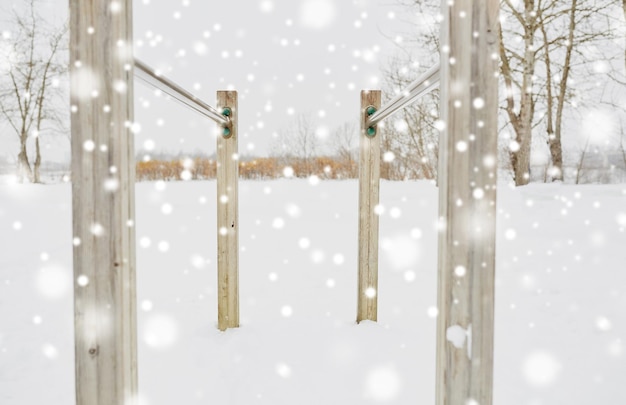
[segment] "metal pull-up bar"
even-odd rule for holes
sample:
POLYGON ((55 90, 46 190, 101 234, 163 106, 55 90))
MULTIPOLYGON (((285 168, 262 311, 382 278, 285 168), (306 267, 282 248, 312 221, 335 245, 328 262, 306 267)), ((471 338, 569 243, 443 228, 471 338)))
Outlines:
POLYGON ((228 126, 230 121, 228 117, 222 114, 213 107, 199 99, 168 78, 156 74, 148 65, 137 59, 134 60, 135 71, 135 76, 145 83, 162 91, 193 110, 209 118, 223 126, 228 126))
POLYGON ((379 122, 400 110, 424 95, 427 94, 439 85, 440 69, 439 63, 437 63, 414 81, 403 91, 378 110, 368 118, 366 123, 368 127, 373 127, 379 122))

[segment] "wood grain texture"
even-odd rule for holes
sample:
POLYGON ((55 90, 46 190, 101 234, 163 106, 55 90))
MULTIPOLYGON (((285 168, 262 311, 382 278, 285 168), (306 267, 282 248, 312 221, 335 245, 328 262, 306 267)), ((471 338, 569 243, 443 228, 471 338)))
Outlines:
POLYGON ((70 40, 72 184, 74 250, 73 254, 74 276, 76 405, 131 405, 136 403, 137 378, 134 199, 134 147, 131 125, 133 118, 132 0, 120 0, 115 3, 92 0, 70 0, 70 40))
POLYGON ((436 400, 437 405, 466 405, 472 401, 481 405, 492 405, 493 365, 495 241, 496 201, 498 88, 498 34, 497 30, 499 5, 498 0, 457 0, 452 3, 445 0, 441 2, 444 19, 441 37, 441 116, 446 125, 440 140, 439 157, 439 217, 440 223, 438 265, 438 302, 436 400))
POLYGON ((377 321, 378 281, 378 254, 379 220, 375 210, 379 203, 380 165, 380 148, 381 140, 380 127, 376 128, 377 132, 375 136, 371 137, 367 136, 367 127, 366 123, 367 115, 366 109, 369 105, 379 109, 381 105, 381 92, 377 90, 361 91, 361 118, 359 172, 359 211, 358 248, 359 252, 358 267, 358 284, 357 323, 366 320, 377 321))
POLYGON ((223 331, 229 328, 239 327, 238 264, 239 251, 238 232, 238 125, 238 100, 236 91, 218 91, 217 96, 217 108, 220 112, 226 107, 231 108, 230 137, 224 138, 221 129, 217 139, 217 215, 218 233, 217 237, 218 257, 218 328, 223 331))

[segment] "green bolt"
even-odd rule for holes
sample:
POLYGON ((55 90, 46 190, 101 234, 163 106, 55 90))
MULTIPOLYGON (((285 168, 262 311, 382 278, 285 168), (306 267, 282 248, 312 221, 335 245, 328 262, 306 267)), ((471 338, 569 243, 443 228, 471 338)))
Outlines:
POLYGON ((225 117, 229 117, 230 116, 232 112, 230 108, 229 107, 225 107, 222 111, 222 115, 227 116, 225 117))
POLYGON ((230 128, 226 127, 223 127, 223 134, 222 134, 224 138, 228 138, 231 134, 231 132, 230 128))
POLYGON ((376 134, 376 128, 374 127, 368 127, 366 132, 368 137, 374 137, 376 134))
POLYGON ((366 108, 366 112, 368 116, 369 116, 373 115, 376 111, 376 108, 373 106, 369 106, 366 108))

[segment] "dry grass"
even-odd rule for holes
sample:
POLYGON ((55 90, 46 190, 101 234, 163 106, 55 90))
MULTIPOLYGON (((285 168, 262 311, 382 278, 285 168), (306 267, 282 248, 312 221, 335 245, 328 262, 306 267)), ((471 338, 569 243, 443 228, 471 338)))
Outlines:
MULTIPOLYGON (((308 177, 314 175, 326 179, 337 179, 356 178, 358 174, 357 162, 331 157, 317 157, 309 159, 268 157, 239 162, 239 176, 243 179, 272 179, 284 177, 308 177), (291 169, 294 173, 289 176, 291 169)), ((216 161, 206 158, 188 158, 184 159, 139 161, 136 166, 136 181, 173 180, 199 180, 212 179, 216 177, 216 161)))

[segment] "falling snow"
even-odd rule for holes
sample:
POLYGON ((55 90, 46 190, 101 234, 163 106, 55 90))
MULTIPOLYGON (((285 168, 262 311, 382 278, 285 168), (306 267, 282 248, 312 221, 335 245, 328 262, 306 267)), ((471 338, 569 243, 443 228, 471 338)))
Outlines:
MULTIPOLYGON (((382 182, 379 204, 373 208, 379 222, 379 284, 365 289, 366 298, 379 301, 379 322, 356 325, 358 190, 356 181, 324 181, 331 168, 298 180, 293 166, 280 167, 284 178, 273 182, 240 182, 239 210, 241 329, 217 332, 217 240, 230 233, 232 228, 215 229, 215 205, 232 203, 227 196, 215 196, 214 182, 192 182, 193 159, 183 157, 174 176, 185 182, 149 182, 136 185, 136 216, 127 225, 137 232, 137 306, 140 383, 139 405, 184 403, 277 404, 434 403, 435 341, 438 321, 448 322, 443 332, 448 346, 471 359, 472 325, 451 324, 437 297, 437 243, 446 220, 438 220, 438 190, 429 182, 382 182)), ((626 375, 625 207, 626 189, 622 186, 532 185, 516 191, 498 184, 496 305, 495 398, 506 405, 568 404, 574 405, 626 403, 623 387, 626 375)), ((201 2, 186 0, 170 3, 144 0, 135 3, 135 43, 118 42, 120 58, 131 51, 211 102, 217 89, 238 89, 241 103, 240 152, 232 158, 244 162, 248 156, 265 153, 289 120, 307 113, 316 119, 310 130, 324 149, 333 143, 337 126, 358 116, 358 90, 386 86, 379 70, 394 48, 411 42, 411 36, 386 29, 411 21, 410 30, 428 34, 443 17, 424 13, 405 14, 401 8, 369 1, 309 0, 282 2, 271 0, 224 3, 226 11, 202 12, 201 2)), ((93 222, 81 236, 71 234, 71 185, 19 186, 3 175, 0 187, 0 239, 9 243, 0 260, 0 381, 0 404, 73 403, 73 290, 88 291, 98 285, 100 275, 73 273, 73 254, 104 240, 114 229, 109 222, 93 222)), ((126 123, 145 162, 162 152, 210 155, 216 151, 210 125, 171 101, 169 96, 136 85, 136 121, 126 123)), ((611 146, 621 121, 609 108, 580 108, 580 123, 567 140, 581 147, 611 146)), ((92 67, 79 60, 71 68, 75 102, 70 111, 94 102, 107 115, 116 107, 92 67)), ((471 197, 461 196, 452 200, 461 211, 472 204, 488 203, 494 194, 490 185, 474 183, 471 197)), ((461 258, 448 269, 455 283, 469 283, 482 271, 461 258)), ((117 167, 103 168, 109 177, 97 188, 107 198, 115 198, 121 186, 117 167)), ((18 55, 4 43, 14 34, 3 29, 0 44, 0 75, 6 72, 18 55)), ((91 330, 110 331, 111 308, 88 308, 85 316, 99 319, 91 330)), ((86 156, 113 153, 112 147, 95 138, 78 145, 86 156)), ((483 115, 491 101, 477 97, 453 104, 483 115)), ((595 75, 608 75, 614 63, 599 56, 589 67, 595 75)), ((530 151, 532 166, 547 167, 551 160, 545 148, 530 151)), ((452 146, 465 156, 473 152, 474 134, 452 146)), ((410 123, 397 117, 387 127, 401 134, 409 133, 410 123)), ((498 158, 487 154, 473 171, 496 168, 498 158)), ((522 146, 510 136, 502 140, 503 152, 518 152, 522 146)), ((124 80, 110 82, 117 97, 131 92, 124 80)), ((384 149, 382 163, 392 165, 405 157, 384 149)), ((447 129, 437 111, 431 113, 436 131, 447 129)), ((109 12, 123 14, 123 2, 109 1, 109 12)), ((97 34, 99 27, 86 27, 84 36, 97 34)), ((448 55, 450 64, 459 66, 457 55, 448 55)), ((469 397, 464 405, 480 405, 469 397)), ((571 103, 581 102, 574 90, 571 103)))
POLYGON ((553 354, 543 351, 536 351, 529 354, 526 358, 523 364, 523 370, 524 376, 529 384, 537 386, 545 386, 553 383, 557 378, 562 366, 553 354))

